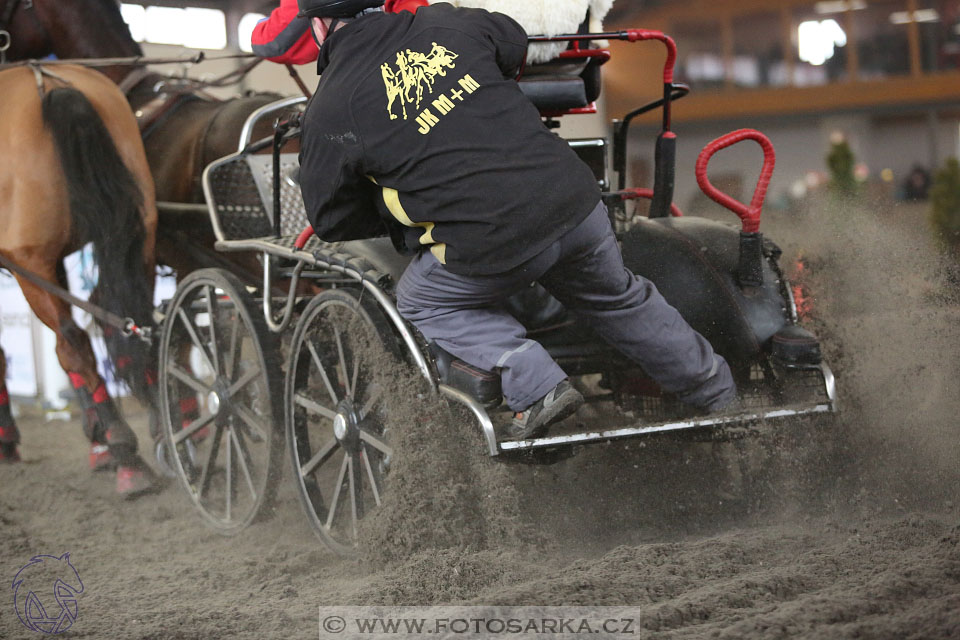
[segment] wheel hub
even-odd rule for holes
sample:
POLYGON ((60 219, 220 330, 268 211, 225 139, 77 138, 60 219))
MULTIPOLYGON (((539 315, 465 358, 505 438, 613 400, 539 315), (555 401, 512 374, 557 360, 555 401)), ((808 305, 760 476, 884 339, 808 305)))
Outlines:
POLYGON ((360 439, 360 430, 358 426, 360 419, 358 414, 352 402, 349 398, 345 398, 338 404, 336 414, 333 420, 333 426, 334 434, 341 446, 349 450, 353 450, 359 447, 360 439))
POLYGON ((207 406, 210 414, 214 415, 218 414, 222 403, 220 395, 216 391, 212 391, 208 394, 207 401, 207 406))
POLYGON ((213 387, 207 397, 208 408, 211 414, 216 415, 230 409, 231 398, 230 387, 230 381, 219 376, 213 383, 213 387))
POLYGON ((342 414, 338 413, 333 421, 334 433, 337 439, 342 441, 345 438, 347 430, 347 418, 342 414))

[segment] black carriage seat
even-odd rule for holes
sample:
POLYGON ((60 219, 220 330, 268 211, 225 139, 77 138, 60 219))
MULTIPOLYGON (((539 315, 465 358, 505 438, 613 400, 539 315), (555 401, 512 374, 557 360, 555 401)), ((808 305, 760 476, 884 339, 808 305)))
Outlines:
POLYGON ((523 92, 541 112, 561 112, 588 106, 600 96, 600 67, 605 60, 601 58, 594 58, 587 61, 556 60, 527 67, 518 83, 523 92))
MULTIPOLYGON (((539 111, 554 114, 587 107, 599 98, 601 86, 600 66, 606 62, 609 56, 578 58, 558 58, 542 63, 527 65, 519 82, 521 90, 533 103, 539 111)), ((576 33, 585 34, 590 32, 590 11, 588 11, 576 33)), ((568 49, 577 46, 584 49, 594 46, 588 43, 577 45, 571 43, 568 49)))
MULTIPOLYGON (((526 65, 519 83, 520 87, 523 92, 541 112, 555 114, 586 107, 598 99, 601 87, 600 66, 606 62, 608 56, 598 57, 570 58, 558 58, 542 63, 526 65)), ((578 34, 590 33, 590 13, 589 9, 577 30, 578 34)), ((597 45, 585 42, 581 44, 570 43, 568 49, 579 48, 586 49, 597 45)))

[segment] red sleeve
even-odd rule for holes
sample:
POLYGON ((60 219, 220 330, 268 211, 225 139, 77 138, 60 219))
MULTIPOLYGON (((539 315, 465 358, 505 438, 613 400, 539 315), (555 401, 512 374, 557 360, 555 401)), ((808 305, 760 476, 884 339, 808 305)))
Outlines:
POLYGON ((251 38, 252 51, 260 57, 282 64, 304 64, 317 59, 318 51, 309 30, 310 26, 309 19, 296 17, 299 10, 296 0, 281 0, 280 6, 272 11, 269 17, 255 25, 251 38))
MULTIPOLYGON (((281 0, 280 6, 272 11, 269 17, 255 25, 251 39, 253 52, 260 57, 282 64, 305 64, 317 59, 318 50, 309 31, 310 27, 309 19, 296 17, 299 10, 297 0, 281 0)), ((403 11, 415 12, 419 7, 428 5, 428 0, 385 0, 385 11, 395 13, 403 11)))
POLYGON ((419 7, 428 6, 428 0, 386 0, 384 7, 385 12, 398 13, 402 11, 408 11, 414 14, 419 7))

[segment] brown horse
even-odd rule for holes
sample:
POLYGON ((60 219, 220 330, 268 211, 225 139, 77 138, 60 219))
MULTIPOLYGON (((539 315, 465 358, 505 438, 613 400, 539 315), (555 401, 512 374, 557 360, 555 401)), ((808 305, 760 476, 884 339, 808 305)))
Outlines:
MULTIPOLYGON (((204 168, 212 161, 236 151, 243 123, 252 111, 279 98, 274 94, 263 94, 227 100, 216 100, 200 92, 179 90, 167 77, 146 70, 142 65, 120 65, 98 68, 125 90, 131 107, 139 116, 145 148, 156 186, 158 200, 179 203, 204 203, 200 180, 204 168)), ((40 58, 53 54, 62 59, 131 57, 143 55, 141 48, 133 39, 122 17, 117 0, 73 0, 69 2, 50 0, 0 0, 0 29, 9 32, 10 48, 6 53, 8 61, 40 58), (5 9, 9 16, 7 24, 2 24, 5 9)), ((224 260, 212 252, 214 236, 206 214, 162 212, 158 232, 158 260, 173 267, 181 276, 202 266, 214 266, 224 260)), ((270 135, 269 122, 256 132, 256 138, 270 135)), ((248 268, 245 262, 239 268, 248 268)))
MULTIPOLYGON (((136 122, 122 93, 104 75, 80 67, 58 66, 53 69, 34 65, 0 70, 0 93, 3 97, 0 140, 0 251, 38 318, 56 334, 56 351, 60 364, 69 376, 85 407, 84 429, 93 446, 90 466, 117 463, 117 490, 130 495, 154 486, 151 474, 137 454, 136 436, 118 413, 98 373, 88 336, 74 323, 69 303, 35 283, 22 269, 47 282, 65 288, 66 278, 62 258, 92 242, 100 276, 91 300, 110 313, 147 327, 151 321, 155 234, 157 221, 154 187, 136 122)), ((138 339, 125 339, 116 327, 104 326, 108 349, 118 373, 141 399, 149 397, 145 373, 150 371, 150 348, 138 339)), ((15 457, 15 437, 7 437, 7 458, 15 457)))

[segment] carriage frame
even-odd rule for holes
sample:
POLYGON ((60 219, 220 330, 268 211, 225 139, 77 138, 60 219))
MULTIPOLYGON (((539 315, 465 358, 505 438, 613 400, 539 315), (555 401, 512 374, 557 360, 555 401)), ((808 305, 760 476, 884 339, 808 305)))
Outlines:
MULTIPOLYGON (((798 415, 829 415, 837 411, 835 379, 823 361, 787 364, 777 371, 757 365, 757 388, 780 377, 778 402, 749 404, 738 415, 684 416, 658 391, 630 407, 635 414, 654 401, 653 414, 608 429, 573 428, 532 440, 506 440, 498 433, 506 410, 454 380, 446 360, 397 311, 393 289, 405 263, 386 238, 326 244, 311 234, 296 181, 296 156, 281 149, 297 133, 296 117, 277 127, 274 138, 251 143, 251 133, 258 120, 287 113, 306 99, 291 97, 255 111, 244 126, 237 152, 210 164, 203 174, 203 186, 218 252, 252 252, 261 256, 264 278, 257 289, 224 269, 205 269, 188 276, 162 310, 159 380, 167 460, 205 519, 220 532, 234 534, 265 512, 276 489, 284 447, 297 482, 298 494, 314 532, 338 554, 355 551, 358 524, 371 507, 380 505, 394 452, 376 407, 384 398, 360 399, 365 377, 343 337, 351 330, 340 321, 348 315, 368 331, 359 338, 370 343, 370 331, 382 338, 384 349, 411 366, 429 390, 462 407, 478 424, 485 452, 494 458, 546 463, 561 459, 581 445, 662 434, 699 439, 731 438, 798 415), (325 423, 323 442, 310 441, 308 414, 325 423), (315 476, 323 466, 335 484, 325 495, 315 476), (317 340, 335 352, 329 361, 316 345, 317 340), (321 293, 304 294, 304 283, 321 293), (333 460, 338 450, 345 451, 341 463, 333 460), (220 316, 232 318, 225 326, 218 326, 220 316), (282 419, 285 436, 275 427, 282 419)), ((667 47, 663 98, 636 110, 615 124, 612 155, 619 189, 605 195, 619 233, 630 225, 621 203, 636 198, 652 198, 651 217, 676 213, 672 198, 674 152, 670 124, 670 104, 689 90, 673 80, 674 44, 670 38, 657 31, 629 30, 620 32, 531 38, 537 40, 567 40, 575 43, 562 57, 597 68, 610 57, 608 51, 579 46, 592 40, 659 41, 667 47), (663 111, 663 130, 658 141, 654 190, 624 188, 627 133, 631 119, 658 107, 663 111)), ((579 374, 600 373, 609 350, 591 345, 574 354, 579 374)), ((609 185, 606 139, 580 142, 592 157, 600 185, 609 185)), ((778 273, 786 324, 799 322, 790 284, 778 273)), ((540 108, 548 123, 559 114, 595 112, 595 104, 540 108)), ((603 392, 599 400, 623 400, 603 392)))

